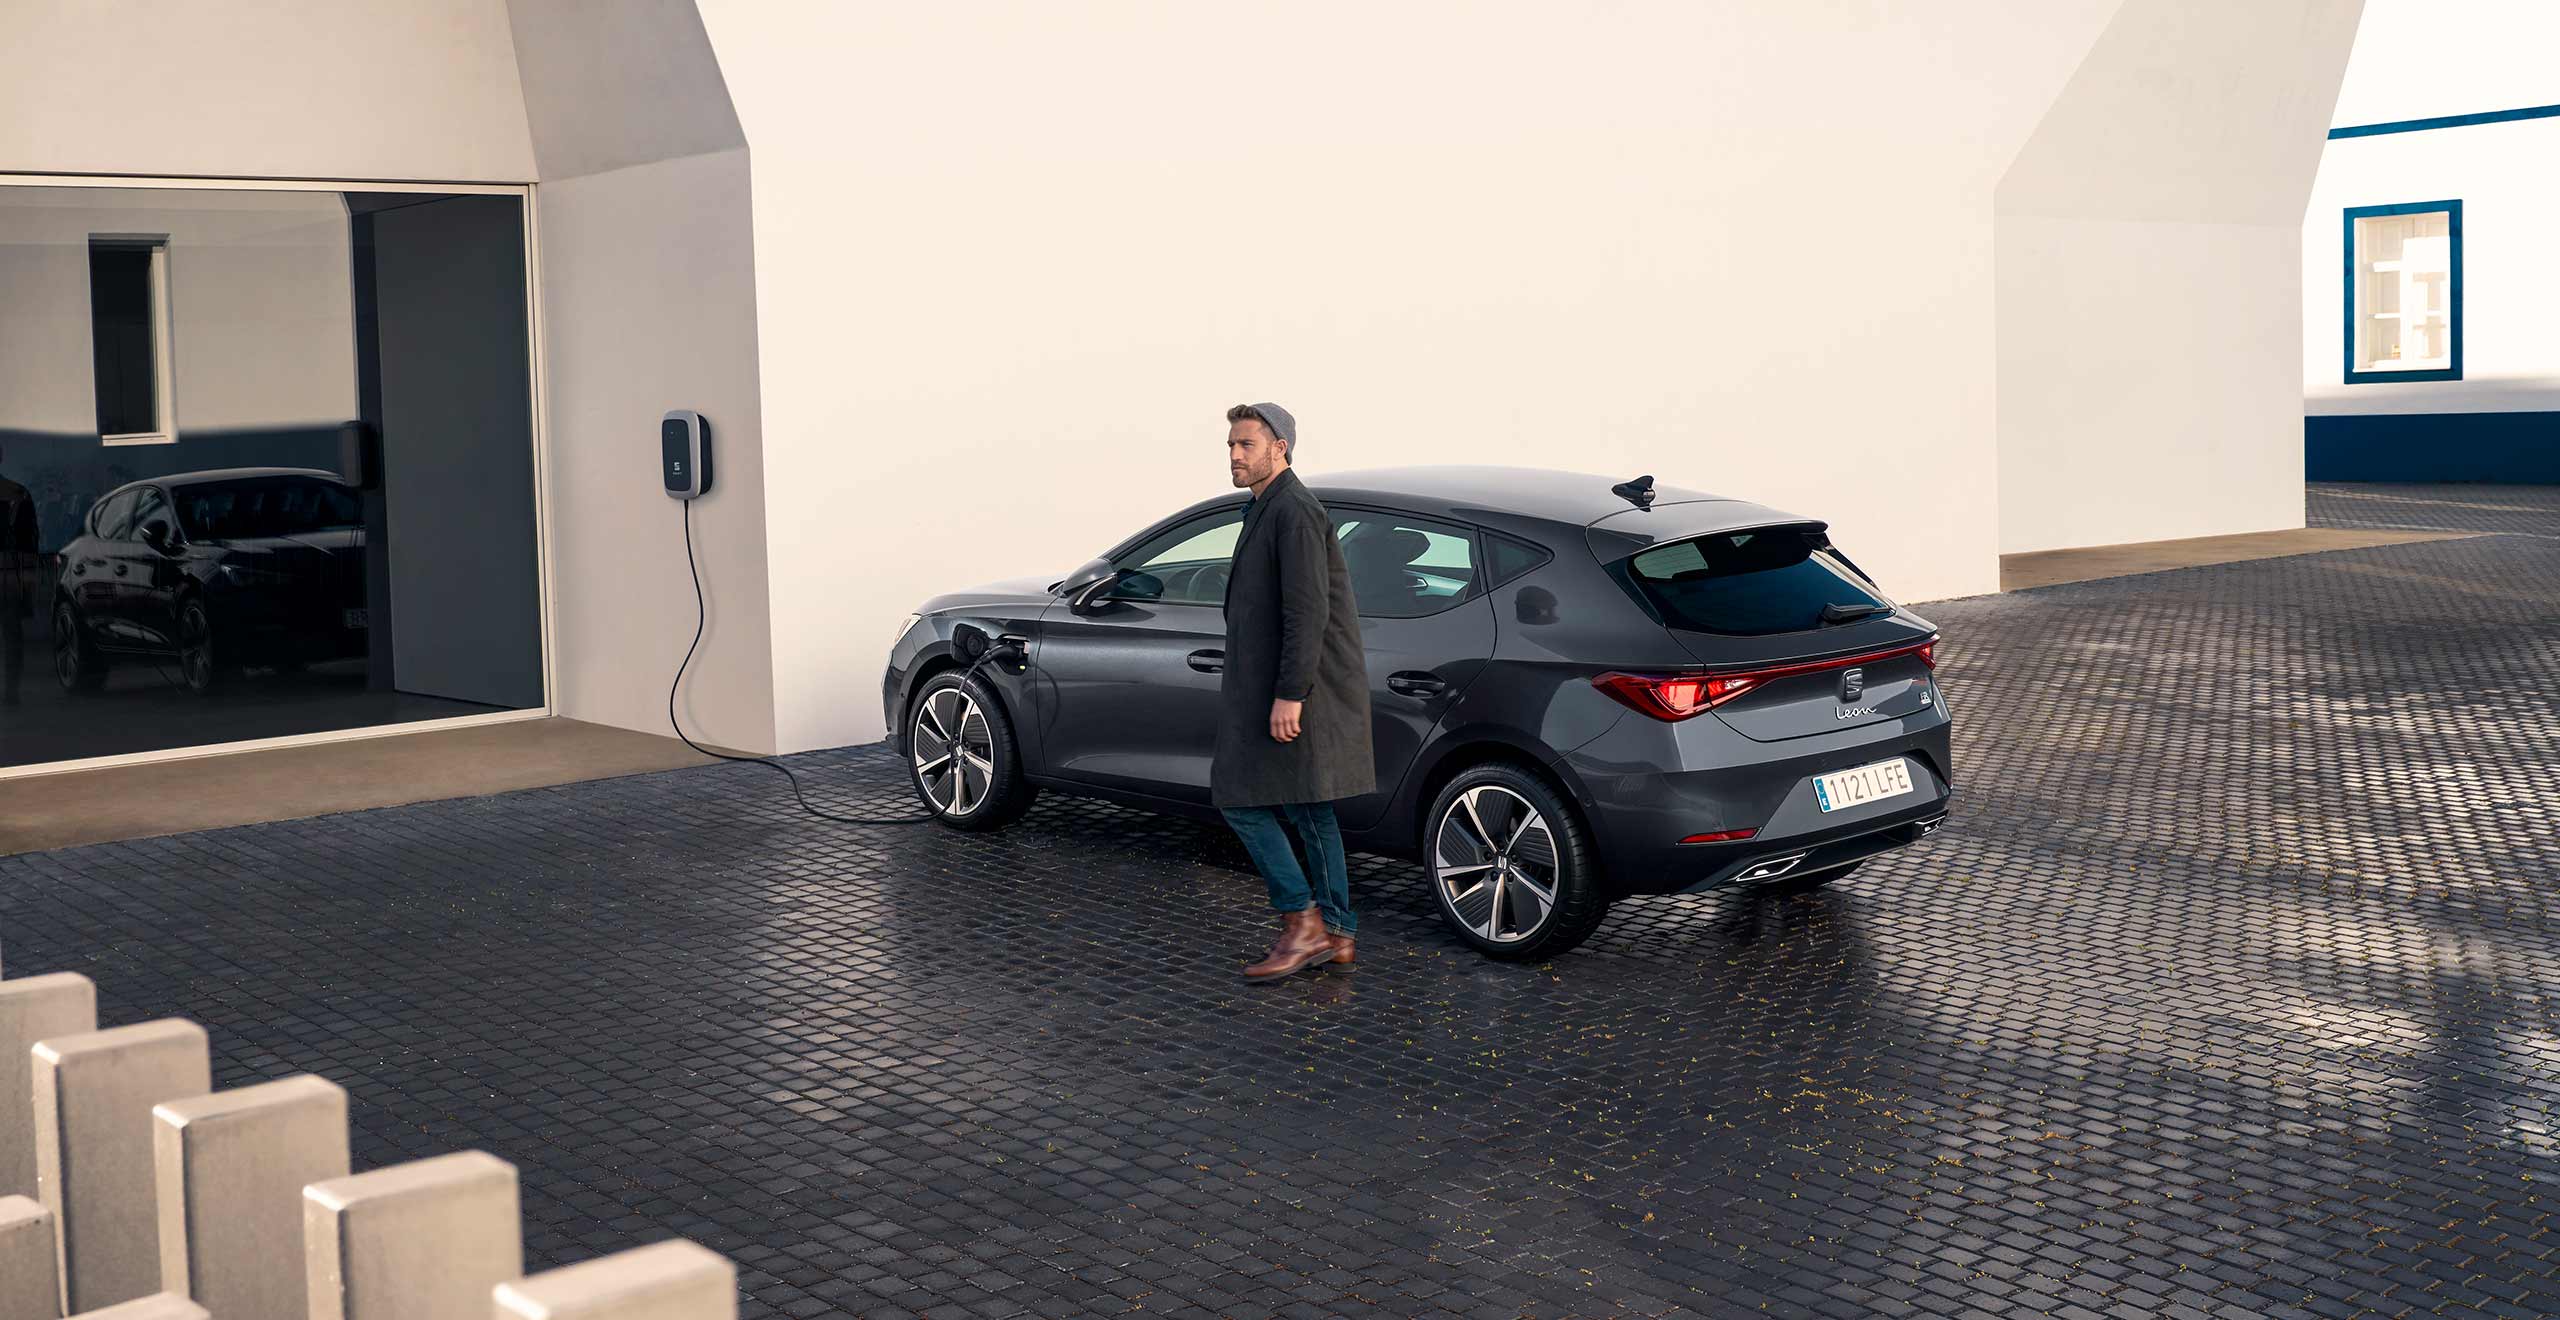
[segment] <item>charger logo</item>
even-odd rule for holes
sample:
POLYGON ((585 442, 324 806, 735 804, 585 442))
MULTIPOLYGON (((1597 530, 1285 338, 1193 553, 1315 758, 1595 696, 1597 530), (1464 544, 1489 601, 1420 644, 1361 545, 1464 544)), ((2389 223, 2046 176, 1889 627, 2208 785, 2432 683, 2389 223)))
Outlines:
POLYGON ((1877 714, 1877 708, 1872 706, 1845 707, 1836 713, 1835 719, 1840 720, 1845 720, 1877 714))

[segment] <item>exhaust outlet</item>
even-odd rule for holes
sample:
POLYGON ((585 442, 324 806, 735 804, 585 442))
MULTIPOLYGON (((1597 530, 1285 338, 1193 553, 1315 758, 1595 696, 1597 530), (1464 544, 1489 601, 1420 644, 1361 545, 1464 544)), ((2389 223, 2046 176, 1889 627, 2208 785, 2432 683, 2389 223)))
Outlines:
POLYGON ((1734 878, 1738 881, 1753 881, 1771 879, 1784 875, 1792 870, 1803 861, 1808 854, 1800 852, 1795 854, 1758 863, 1744 870, 1734 878))

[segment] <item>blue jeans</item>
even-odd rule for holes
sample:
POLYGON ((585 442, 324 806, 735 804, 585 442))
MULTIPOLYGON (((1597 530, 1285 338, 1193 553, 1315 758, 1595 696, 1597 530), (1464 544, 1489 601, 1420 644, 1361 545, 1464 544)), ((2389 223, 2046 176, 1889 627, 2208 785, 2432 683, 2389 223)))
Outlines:
POLYGON ((1333 807, 1330 802, 1224 809, 1223 817, 1241 839, 1266 883, 1272 909, 1291 914, 1313 905, 1320 910, 1330 933, 1347 936, 1356 933, 1356 918, 1351 908, 1343 843, 1333 807), (1281 822, 1284 814, 1305 845, 1311 866, 1303 869, 1281 822), (1308 871, 1314 871, 1312 894, 1308 871))

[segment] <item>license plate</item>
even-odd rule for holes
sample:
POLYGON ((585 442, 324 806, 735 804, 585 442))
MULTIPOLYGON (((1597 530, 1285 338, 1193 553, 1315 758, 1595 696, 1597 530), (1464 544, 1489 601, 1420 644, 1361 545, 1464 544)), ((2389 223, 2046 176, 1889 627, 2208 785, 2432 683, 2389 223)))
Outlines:
POLYGON ((350 630, 364 630, 369 628, 369 614, 367 609, 349 609, 344 611, 344 627, 350 630))
POLYGON ((1813 780, 1818 806, 1823 813, 1904 795, 1915 791, 1906 759, 1897 758, 1819 776, 1813 780))

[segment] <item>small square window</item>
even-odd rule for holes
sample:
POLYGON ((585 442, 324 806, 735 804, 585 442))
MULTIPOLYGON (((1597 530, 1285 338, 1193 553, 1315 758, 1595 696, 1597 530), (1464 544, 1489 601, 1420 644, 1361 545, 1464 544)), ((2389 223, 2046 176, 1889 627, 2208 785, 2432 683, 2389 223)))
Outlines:
POLYGON ((102 442, 109 445, 168 443, 176 439, 171 391, 167 242, 165 238, 91 236, 89 250, 92 338, 97 425, 102 442))
POLYGON ((2461 210, 2458 200, 2348 209, 2346 213, 2345 381, 2349 382, 2459 380, 2462 363, 2461 210))

